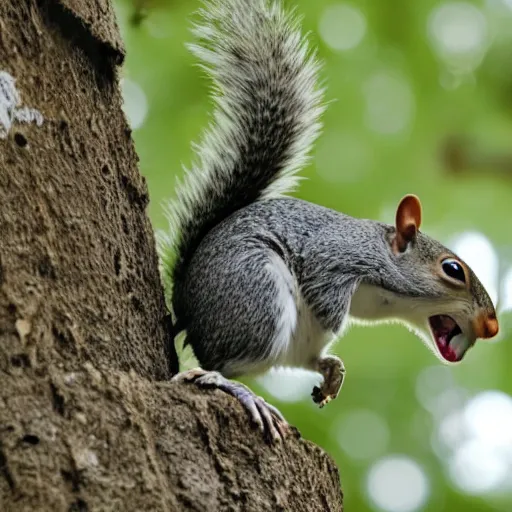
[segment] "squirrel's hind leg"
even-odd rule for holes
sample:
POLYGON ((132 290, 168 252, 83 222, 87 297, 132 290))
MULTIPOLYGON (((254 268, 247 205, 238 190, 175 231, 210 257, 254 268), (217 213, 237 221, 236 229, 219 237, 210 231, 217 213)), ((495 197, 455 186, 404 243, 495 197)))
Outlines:
POLYGON ((172 381, 179 382, 192 382, 201 387, 210 388, 216 388, 236 398, 248 413, 251 420, 262 432, 270 437, 271 441, 279 441, 285 438, 289 432, 289 426, 285 419, 278 409, 268 403, 262 398, 256 395, 248 388, 242 384, 228 379, 218 372, 214 371, 207 371, 200 368, 195 368, 190 370, 179 373, 172 378, 172 381))
POLYGON ((336 356, 329 355, 317 359, 313 369, 323 375, 324 381, 320 387, 315 386, 312 393, 313 401, 322 407, 333 399, 336 398, 342 386, 346 372, 344 364, 342 360, 336 356))

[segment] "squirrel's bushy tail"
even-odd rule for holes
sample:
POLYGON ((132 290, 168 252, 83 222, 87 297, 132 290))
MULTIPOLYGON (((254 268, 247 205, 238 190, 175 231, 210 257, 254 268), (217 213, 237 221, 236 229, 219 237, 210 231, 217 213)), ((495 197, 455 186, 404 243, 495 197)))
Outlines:
POLYGON ((170 231, 159 238, 162 273, 168 298, 174 284, 183 277, 187 264, 204 236, 221 221, 236 211, 260 199, 291 191, 298 179, 295 173, 305 164, 310 149, 320 130, 319 117, 323 110, 322 91, 317 85, 318 64, 300 33, 296 16, 284 13, 280 0, 206 0, 200 12, 201 21, 193 29, 198 42, 189 46, 213 81, 213 98, 215 106, 213 121, 195 148, 197 160, 176 191, 176 198, 168 205, 167 212, 170 224, 170 231))

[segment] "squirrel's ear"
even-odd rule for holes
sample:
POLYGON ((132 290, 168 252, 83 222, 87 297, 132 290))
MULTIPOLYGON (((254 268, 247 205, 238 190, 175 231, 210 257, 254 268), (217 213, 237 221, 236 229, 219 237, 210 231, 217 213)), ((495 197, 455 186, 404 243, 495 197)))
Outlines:
POLYGON ((421 223, 421 204, 419 198, 414 195, 406 195, 399 203, 396 214, 396 233, 393 242, 393 247, 396 252, 401 252, 405 251, 409 243, 415 240, 418 231, 421 223))

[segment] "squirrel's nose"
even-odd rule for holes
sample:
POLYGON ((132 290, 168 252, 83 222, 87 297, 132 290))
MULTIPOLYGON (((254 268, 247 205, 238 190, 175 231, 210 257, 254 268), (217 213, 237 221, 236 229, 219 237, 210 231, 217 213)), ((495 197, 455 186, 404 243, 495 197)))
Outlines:
POLYGON ((498 333, 499 329, 499 325, 495 313, 490 314, 483 314, 478 317, 474 323, 474 327, 475 333, 478 338, 485 339, 489 339, 494 337, 498 333))

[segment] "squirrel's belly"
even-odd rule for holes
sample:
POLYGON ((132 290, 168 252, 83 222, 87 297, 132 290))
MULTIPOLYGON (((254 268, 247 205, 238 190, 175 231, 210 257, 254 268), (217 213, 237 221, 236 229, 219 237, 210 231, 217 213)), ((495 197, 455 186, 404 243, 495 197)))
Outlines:
POLYGON ((282 366, 289 366, 314 369, 317 359, 335 339, 335 334, 331 331, 324 329, 300 294, 297 302, 298 320, 295 332, 293 334, 288 351, 285 355, 285 359, 282 366))
POLYGON ((333 340, 335 336, 332 331, 327 331, 322 327, 302 296, 298 281, 283 261, 276 255, 267 266, 267 270, 272 274, 276 289, 275 301, 276 327, 272 341, 270 359, 278 366, 309 368, 313 366, 320 355, 333 340))

